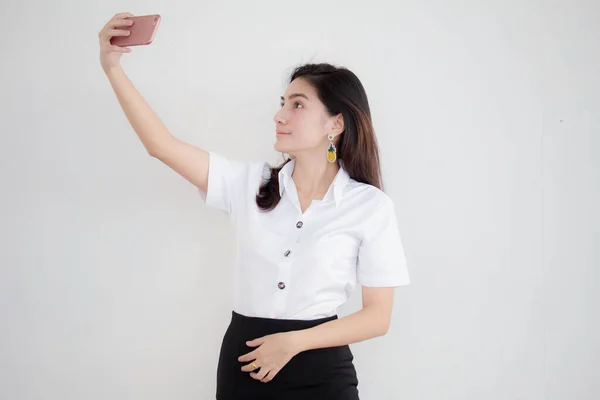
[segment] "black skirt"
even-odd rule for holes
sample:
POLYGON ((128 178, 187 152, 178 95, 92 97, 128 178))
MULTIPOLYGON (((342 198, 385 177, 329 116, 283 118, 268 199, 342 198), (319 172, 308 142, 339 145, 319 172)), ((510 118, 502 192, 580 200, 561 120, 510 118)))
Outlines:
POLYGON ((232 311, 232 319, 223 339, 218 366, 216 400, 249 400, 253 399, 268 400, 358 400, 357 377, 353 362, 353 356, 348 345, 344 346, 310 350, 297 354, 277 374, 272 381, 264 383, 252 378, 248 372, 241 371, 241 367, 247 363, 238 362, 238 357, 257 348, 247 346, 246 342, 269 334, 310 328, 337 318, 337 316, 308 321, 300 320, 285 320, 247 317, 232 311))

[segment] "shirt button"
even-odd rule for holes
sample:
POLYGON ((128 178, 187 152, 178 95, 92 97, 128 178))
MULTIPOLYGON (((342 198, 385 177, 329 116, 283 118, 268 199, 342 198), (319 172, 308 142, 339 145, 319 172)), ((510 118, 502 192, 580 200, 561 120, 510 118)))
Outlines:
POLYGON ((302 221, 298 221, 296 225, 297 228, 301 228, 303 226, 303 222, 302 221))
POLYGON ((279 282, 278 284, 278 288, 281 290, 283 290, 285 287, 285 283, 283 282, 279 282))
POLYGON ((284 254, 285 257, 288 257, 291 253, 291 251, 290 250, 286 250, 286 252, 284 254))

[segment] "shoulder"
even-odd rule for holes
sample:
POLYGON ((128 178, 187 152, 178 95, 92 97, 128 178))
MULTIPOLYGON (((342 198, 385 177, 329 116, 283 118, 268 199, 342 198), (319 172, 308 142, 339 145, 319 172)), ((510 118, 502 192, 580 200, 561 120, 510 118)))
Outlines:
POLYGON ((259 188, 267 183, 273 176, 272 172, 274 167, 266 160, 252 160, 244 162, 247 172, 245 181, 246 185, 245 189, 250 195, 255 196, 258 192, 259 188))
POLYGON ((267 161, 263 160, 229 157, 219 153, 210 151, 209 177, 209 191, 219 197, 224 197, 227 190, 227 196, 232 200, 239 196, 245 198, 247 193, 254 193, 258 187, 267 181, 271 174, 271 166, 267 161))
POLYGON ((345 189, 343 199, 348 213, 352 213, 357 222, 356 227, 360 232, 361 239, 364 241, 371 241, 386 234, 386 232, 394 232, 397 225, 397 216, 394 202, 389 195, 375 186, 355 181, 351 179, 345 189))
POLYGON ((393 201, 389 195, 380 189, 372 185, 355 181, 354 179, 350 178, 344 190, 344 199, 353 205, 360 207, 374 213, 380 210, 385 209, 394 208, 394 204, 393 201))
POLYGON ((220 169, 227 173, 232 173, 248 179, 251 181, 265 177, 270 173, 271 166, 268 162, 264 160, 235 158, 229 157, 222 154, 210 151, 210 156, 211 166, 216 169, 220 169))

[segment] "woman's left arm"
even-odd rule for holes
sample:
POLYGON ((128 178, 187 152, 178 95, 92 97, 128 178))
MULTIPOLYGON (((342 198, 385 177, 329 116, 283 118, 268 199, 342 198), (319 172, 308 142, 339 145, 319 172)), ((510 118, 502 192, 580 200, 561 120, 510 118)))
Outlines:
POLYGON ((280 370, 295 356, 304 351, 321 348, 343 346, 386 334, 389 328, 393 302, 393 287, 363 287, 362 292, 363 307, 360 311, 345 317, 326 322, 315 327, 301 330, 277 333, 248 341, 246 345, 257 348, 239 357, 238 361, 242 363, 241 370, 249 373, 252 378, 264 382, 270 382, 280 370))
POLYGON ((320 348, 340 346, 350 344, 385 335, 388 331, 392 314, 394 288, 388 287, 362 287, 362 300, 363 306, 361 310, 348 316, 325 323, 312 328, 291 332, 295 336, 293 340, 298 347, 299 352, 320 348))

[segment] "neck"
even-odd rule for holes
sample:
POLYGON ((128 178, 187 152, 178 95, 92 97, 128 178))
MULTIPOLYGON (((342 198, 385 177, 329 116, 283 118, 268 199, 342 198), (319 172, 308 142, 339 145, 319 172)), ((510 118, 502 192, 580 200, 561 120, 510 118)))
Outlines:
POLYGON ((312 199, 322 199, 327 192, 340 168, 337 163, 329 163, 326 158, 326 153, 318 157, 303 155, 296 156, 294 170, 292 176, 299 196, 312 199))

